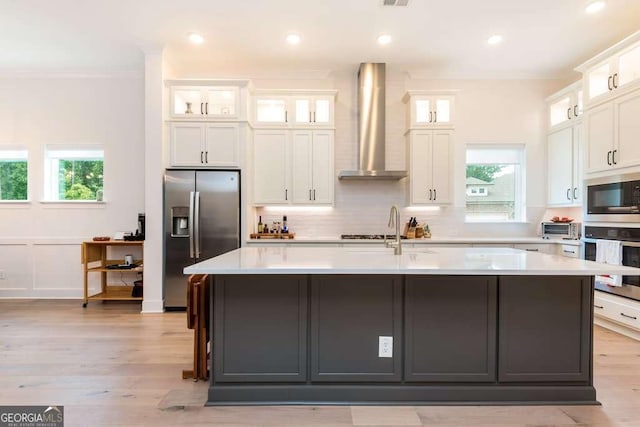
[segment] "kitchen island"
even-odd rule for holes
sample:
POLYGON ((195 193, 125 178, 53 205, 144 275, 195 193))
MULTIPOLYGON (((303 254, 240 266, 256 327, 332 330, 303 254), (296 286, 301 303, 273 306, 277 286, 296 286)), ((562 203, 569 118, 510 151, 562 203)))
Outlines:
POLYGON ((504 248, 416 248, 395 256, 388 248, 245 247, 185 268, 185 274, 204 273, 214 275, 211 378, 207 404, 357 404, 530 403, 597 404, 592 372, 593 278, 596 274, 639 274, 637 269, 504 248))

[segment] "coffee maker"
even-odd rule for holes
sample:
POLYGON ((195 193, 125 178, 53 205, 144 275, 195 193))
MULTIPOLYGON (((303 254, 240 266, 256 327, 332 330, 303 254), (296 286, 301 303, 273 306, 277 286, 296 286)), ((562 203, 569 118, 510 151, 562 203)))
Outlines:
POLYGON ((138 240, 144 240, 145 238, 145 214, 143 213, 139 213, 138 216, 138 226, 136 232, 137 241, 138 240))

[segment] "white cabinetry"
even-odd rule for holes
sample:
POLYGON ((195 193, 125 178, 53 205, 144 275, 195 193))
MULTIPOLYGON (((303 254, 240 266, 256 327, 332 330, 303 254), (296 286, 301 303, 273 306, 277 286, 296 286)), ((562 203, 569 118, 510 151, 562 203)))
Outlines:
POLYGON ((331 205, 334 199, 334 175, 333 156, 334 130, 313 130, 259 129, 254 131, 254 205, 275 204, 318 204, 331 205))
POLYGON ((200 119, 211 120, 219 119, 226 120, 237 119, 239 116, 240 94, 239 87, 229 86, 183 86, 171 85, 171 98, 169 112, 172 117, 178 119, 200 119))
POLYGON ((256 90, 252 99, 252 111, 251 120, 255 127, 263 127, 319 128, 332 128, 334 124, 334 107, 336 91, 328 90, 301 91, 279 90, 256 90))
POLYGON ((292 170, 292 202, 303 204, 331 204, 333 200, 334 177, 333 156, 333 130, 293 130, 292 135, 291 148, 292 170))
POLYGON ((548 177, 548 206, 564 206, 581 205, 582 201, 581 144, 582 124, 578 123, 574 126, 568 126, 550 133, 548 137, 547 157, 548 177))
POLYGON ((447 204, 451 202, 451 179, 450 174, 452 138, 452 132, 445 130, 412 130, 408 131, 409 139, 409 157, 408 162, 410 166, 410 204, 447 204))
POLYGON ((590 109, 586 112, 584 120, 586 145, 586 173, 592 173, 625 168, 637 168, 640 164, 640 144, 638 144, 638 137, 640 130, 640 90, 636 90, 623 96, 618 97, 608 102, 590 109))
POLYGON ((289 142, 290 136, 288 130, 255 130, 254 135, 254 204, 290 204, 290 177, 289 142))
POLYGON ((436 128, 452 128, 454 124, 454 96, 452 91, 435 92, 429 91, 408 91, 403 98, 404 102, 409 104, 408 128, 423 128, 427 127, 436 128))
POLYGON ((601 319, 605 321, 603 326, 617 331, 626 335, 635 337, 636 339, 640 339, 640 303, 614 295, 602 292, 596 290, 594 297, 594 307, 595 323, 602 324, 599 320, 601 319))
POLYGON ((530 244, 513 244, 514 249, 524 250, 530 252, 536 252, 548 254, 555 254, 555 244, 541 244, 534 243, 530 244))
POLYGON ((184 122, 171 122, 169 126, 170 132, 170 162, 172 166, 179 167, 205 166, 224 167, 239 167, 239 131, 237 123, 206 123, 184 122))
POLYGON ((577 70, 583 72, 584 85, 586 92, 586 99, 587 107, 610 99, 636 87, 640 84, 640 32, 637 32, 578 67, 577 70))
POLYGON ((549 126, 552 128, 564 125, 568 122, 578 119, 583 114, 583 98, 582 81, 578 81, 564 89, 547 98, 549 109, 549 126))

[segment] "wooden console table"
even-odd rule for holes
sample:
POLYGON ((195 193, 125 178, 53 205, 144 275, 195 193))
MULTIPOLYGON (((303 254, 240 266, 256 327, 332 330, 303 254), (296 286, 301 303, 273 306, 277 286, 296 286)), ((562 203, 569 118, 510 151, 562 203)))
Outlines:
POLYGON ((141 301, 143 297, 132 297, 133 286, 116 286, 107 284, 107 272, 117 272, 126 273, 130 272, 141 273, 143 270, 143 257, 139 259, 134 259, 134 263, 139 266, 129 269, 113 269, 107 268, 107 266, 117 264, 124 264, 124 259, 108 259, 107 251, 108 247, 134 247, 143 249, 144 241, 88 241, 82 243, 82 250, 81 257, 83 266, 84 280, 84 294, 83 307, 86 307, 89 300, 118 300, 122 301, 127 300, 141 301), (101 276, 101 292, 93 295, 89 295, 88 282, 88 274, 94 272, 98 272, 101 276))

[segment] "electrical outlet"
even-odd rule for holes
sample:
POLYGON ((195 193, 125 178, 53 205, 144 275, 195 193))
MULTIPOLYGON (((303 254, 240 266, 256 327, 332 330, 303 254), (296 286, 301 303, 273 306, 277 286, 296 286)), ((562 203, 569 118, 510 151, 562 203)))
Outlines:
POLYGON ((393 357, 393 337, 389 336, 379 336, 379 357, 383 358, 389 358, 393 357))
POLYGON ((0 280, 2 280, 6 279, 6 275, 4 270, 0 270, 0 280))

